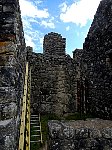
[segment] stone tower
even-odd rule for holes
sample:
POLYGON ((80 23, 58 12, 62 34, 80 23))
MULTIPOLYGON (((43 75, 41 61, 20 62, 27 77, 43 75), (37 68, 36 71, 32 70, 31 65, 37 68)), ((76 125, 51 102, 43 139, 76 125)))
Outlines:
POLYGON ((43 50, 44 54, 55 55, 65 55, 66 40, 65 38, 62 38, 61 34, 56 33, 52 32, 50 34, 49 32, 46 36, 45 34, 43 45, 43 50))

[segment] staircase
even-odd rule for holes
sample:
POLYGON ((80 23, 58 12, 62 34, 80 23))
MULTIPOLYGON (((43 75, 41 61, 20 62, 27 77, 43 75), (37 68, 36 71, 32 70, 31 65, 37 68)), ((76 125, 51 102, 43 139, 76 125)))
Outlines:
POLYGON ((38 114, 31 114, 30 124, 31 128, 30 133, 30 138, 31 150, 36 150, 41 146, 43 142, 42 138, 41 125, 40 114, 36 115, 38 114))

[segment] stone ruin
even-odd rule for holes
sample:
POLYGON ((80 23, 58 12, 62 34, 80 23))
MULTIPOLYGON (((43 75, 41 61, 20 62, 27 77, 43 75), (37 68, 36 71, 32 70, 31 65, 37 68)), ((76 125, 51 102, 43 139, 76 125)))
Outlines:
POLYGON ((30 51, 28 55, 30 62, 31 67, 32 65, 32 84, 31 82, 32 88, 32 107, 34 108, 34 112, 36 109, 42 113, 55 113, 59 115, 63 115, 67 113, 74 112, 75 112, 75 100, 74 89, 75 91, 73 84, 74 78, 73 74, 74 74, 73 60, 70 56, 65 53, 65 44, 66 46, 65 39, 60 34, 51 32, 47 35, 45 35, 43 45, 43 54, 41 54, 35 53, 30 51))
POLYGON ((64 55, 65 55, 66 40, 65 38, 62 38, 61 34, 59 34, 51 32, 52 33, 47 33, 49 34, 44 36, 43 50, 43 54, 56 55, 61 55, 59 56, 64 55))
MULTIPOLYGON (((80 103, 82 111, 86 113, 90 113, 97 117, 108 119, 112 119, 112 68, 111 64, 112 58, 112 10, 112 0, 102 0, 98 8, 92 24, 91 26, 84 44, 83 45, 83 50, 79 51, 74 51, 74 55, 75 55, 76 52, 80 58, 81 55, 81 58, 79 60, 78 72, 79 72, 78 82, 77 86, 81 86, 79 88, 80 93, 77 100, 78 102, 80 98, 80 103)), ((74 56, 75 59, 77 62, 76 56, 74 56)))
MULTIPOLYGON (((84 43, 83 49, 76 49, 73 53, 73 59, 65 52, 66 44, 66 39, 61 36, 60 34, 51 32, 45 35, 43 45, 43 54, 33 52, 31 47, 26 47, 24 36, 19 4, 18 0, 0 0, 0 150, 13 150, 17 149, 18 142, 21 108, 25 70, 25 64, 27 59, 32 69, 31 76, 32 74, 31 93, 31 104, 33 112, 50 113, 54 113, 58 115, 63 116, 67 114, 76 112, 93 114, 91 115, 104 119, 112 119, 112 47, 112 0, 102 0, 98 8, 92 24, 84 43)), ((61 122, 49 122, 49 142, 50 144, 49 149, 57 149, 67 150, 78 149, 112 150, 112 121, 100 120, 91 121, 83 122, 72 121, 68 123, 63 121, 61 122), (88 122, 93 125, 89 127, 88 122), (101 123, 101 127, 96 125, 101 123), (95 126, 93 122, 97 122, 95 126)))

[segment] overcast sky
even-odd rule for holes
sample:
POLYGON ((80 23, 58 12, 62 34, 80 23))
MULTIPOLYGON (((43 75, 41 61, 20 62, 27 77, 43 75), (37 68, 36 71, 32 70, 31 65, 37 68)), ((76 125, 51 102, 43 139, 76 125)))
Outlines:
POLYGON ((88 32, 97 9, 99 4, 101 0, 20 0, 21 13, 23 22, 25 37, 27 46, 32 46, 34 51, 38 53, 42 53, 43 51, 43 39, 44 35, 50 32, 56 32, 62 34, 62 36, 66 38, 66 52, 72 56, 72 51, 77 48, 82 48, 83 44, 88 32))

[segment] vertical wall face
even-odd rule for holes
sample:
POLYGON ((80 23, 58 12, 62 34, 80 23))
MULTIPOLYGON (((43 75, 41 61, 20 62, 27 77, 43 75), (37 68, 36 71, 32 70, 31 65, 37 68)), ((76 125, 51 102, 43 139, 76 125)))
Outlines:
POLYGON ((102 0, 96 14, 91 27, 88 34, 87 38, 85 39, 83 57, 83 63, 86 67, 84 69, 84 76, 88 81, 88 86, 89 92, 87 98, 87 105, 88 112, 90 112, 94 114, 99 117, 106 118, 111 118, 112 116, 112 62, 112 57, 111 53, 112 49, 112 0, 102 0))
POLYGON ((81 49, 77 49, 75 51, 74 49, 73 55, 74 67, 75 71, 74 76, 75 81, 74 79, 75 83, 74 85, 75 89, 75 93, 76 105, 76 110, 81 113, 83 110, 83 103, 85 95, 84 94, 85 88, 83 83, 86 81, 83 81, 82 74, 82 58, 83 50, 81 49))
POLYGON ((48 35, 45 35, 44 40, 43 46, 44 54, 57 55, 65 55, 66 40, 64 37, 63 39, 61 35, 57 33, 51 32, 52 33, 48 33, 48 35))
POLYGON ((32 100, 34 111, 39 111, 43 113, 55 113, 61 115, 63 115, 70 112, 74 112, 75 110, 75 101, 73 81, 74 77, 73 76, 74 71, 72 58, 68 55, 65 55, 65 48, 63 48, 64 42, 62 36, 56 33, 49 33, 44 39, 44 54, 40 54, 32 53, 32 58, 30 58, 32 67, 32 100))
POLYGON ((0 149, 3 150, 10 150, 8 149, 14 150, 16 149, 18 140, 19 118, 23 89, 24 71, 25 57, 26 53, 22 25, 19 6, 18 0, 0 0, 0 149))
POLYGON ((42 113, 55 113, 59 115, 64 115, 65 113, 74 112, 75 110, 74 87, 72 86, 73 80, 73 71, 74 73, 73 67, 73 63, 71 58, 67 56, 62 57, 62 58, 59 56, 46 56, 42 54, 37 54, 33 53, 32 56, 32 91, 31 89, 32 97, 32 104, 34 111, 39 111, 42 113))

